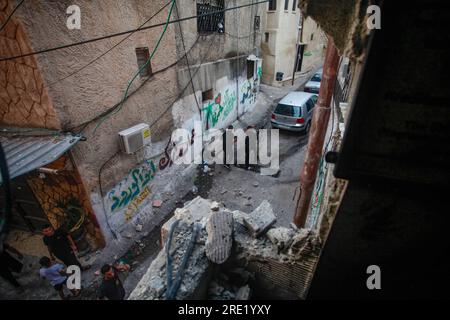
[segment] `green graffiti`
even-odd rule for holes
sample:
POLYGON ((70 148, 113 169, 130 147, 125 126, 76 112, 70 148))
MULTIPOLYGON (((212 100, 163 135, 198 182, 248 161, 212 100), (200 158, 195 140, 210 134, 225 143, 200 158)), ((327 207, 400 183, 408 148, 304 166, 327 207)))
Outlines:
POLYGON ((135 199, 148 184, 153 179, 156 172, 156 167, 152 160, 146 160, 145 165, 138 168, 135 168, 130 171, 129 176, 132 180, 131 184, 127 184, 128 176, 125 181, 120 183, 118 190, 113 189, 113 190, 109 192, 108 198, 113 202, 110 209, 112 213, 113 212, 118 209, 122 208, 129 204, 133 199, 135 199), (125 190, 121 185, 125 184, 125 190))
POLYGON ((257 70, 258 78, 261 78, 262 76, 262 68, 260 65, 257 70))
POLYGON ((218 94, 214 100, 210 102, 202 109, 204 112, 204 118, 206 122, 206 129, 213 127, 217 124, 220 118, 222 118, 222 120, 226 119, 229 114, 233 109, 236 103, 236 94, 228 89, 223 93, 223 99, 221 93, 218 94))
POLYGON ((222 120, 225 120, 233 109, 236 104, 236 100, 237 101, 235 92, 231 92, 227 89, 224 94, 224 108, 222 120))

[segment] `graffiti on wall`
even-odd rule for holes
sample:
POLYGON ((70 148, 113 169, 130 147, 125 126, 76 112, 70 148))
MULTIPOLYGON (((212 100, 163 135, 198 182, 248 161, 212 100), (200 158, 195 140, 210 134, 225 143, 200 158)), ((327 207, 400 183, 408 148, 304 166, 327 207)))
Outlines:
POLYGON ((221 120, 225 120, 236 105, 237 98, 235 92, 227 88, 223 93, 218 93, 214 100, 212 100, 206 104, 204 108, 203 107, 205 125, 206 129, 212 128, 221 120))
POLYGON ((150 193, 151 189, 147 186, 153 179, 157 170, 153 160, 148 160, 140 167, 132 169, 127 177, 115 188, 110 191, 107 196, 111 213, 127 208, 126 215, 126 221, 131 218, 132 213, 136 211, 138 205, 141 204, 150 193))
POLYGON ((245 80, 241 86, 240 90, 241 92, 241 96, 240 103, 244 105, 248 105, 252 104, 256 102, 256 96, 258 83, 258 79, 257 78, 255 79, 249 79, 245 80))

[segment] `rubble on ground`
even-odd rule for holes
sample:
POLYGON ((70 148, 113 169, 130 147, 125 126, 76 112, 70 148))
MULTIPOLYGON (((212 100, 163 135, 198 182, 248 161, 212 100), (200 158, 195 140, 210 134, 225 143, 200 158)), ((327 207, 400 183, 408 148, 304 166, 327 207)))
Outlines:
POLYGON ((193 233, 193 226, 198 223, 201 229, 194 244, 192 253, 188 258, 179 289, 175 296, 176 299, 210 299, 225 300, 238 299, 243 300, 250 299, 255 294, 258 298, 265 294, 280 297, 295 299, 304 298, 306 294, 320 249, 320 241, 313 231, 305 229, 298 229, 281 227, 273 228, 276 219, 269 201, 264 201, 250 214, 238 210, 230 211, 221 204, 210 200, 198 197, 186 203, 184 207, 176 209, 174 216, 164 224, 161 230, 161 237, 164 246, 128 299, 167 299, 167 259, 166 248, 170 230, 175 222, 176 224, 170 248, 173 270, 173 280, 179 269, 193 233))
POLYGON ((270 204, 267 200, 264 200, 253 212, 248 215, 244 216, 244 221, 245 225, 249 228, 254 237, 258 237, 263 234, 266 230, 276 222, 276 218, 273 212, 272 208, 270 204))
POLYGON ((206 226, 207 238, 205 248, 208 259, 212 262, 218 264, 222 264, 227 260, 231 253, 233 238, 233 216, 232 212, 224 208, 220 208, 217 202, 213 202, 211 209, 212 213, 208 219, 206 226))

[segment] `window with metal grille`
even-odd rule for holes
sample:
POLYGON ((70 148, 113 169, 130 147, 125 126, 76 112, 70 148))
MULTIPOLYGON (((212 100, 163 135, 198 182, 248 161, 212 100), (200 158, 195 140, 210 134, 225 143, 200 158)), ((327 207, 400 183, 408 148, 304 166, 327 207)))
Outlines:
POLYGON ((148 47, 139 47, 135 49, 136 53, 138 67, 140 71, 139 72, 140 77, 146 77, 151 75, 152 73, 151 62, 150 62, 144 67, 145 64, 148 60, 150 56, 148 47))
POLYGON ((225 10, 224 0, 197 0, 197 27, 198 33, 210 33, 214 32, 223 33, 225 32, 225 13, 220 10, 225 10))
POLYGON ((260 16, 255 16, 254 21, 254 30, 260 30, 260 16))
POLYGON ((277 0, 269 0, 268 6, 268 10, 270 11, 274 11, 276 10, 276 6, 277 0))

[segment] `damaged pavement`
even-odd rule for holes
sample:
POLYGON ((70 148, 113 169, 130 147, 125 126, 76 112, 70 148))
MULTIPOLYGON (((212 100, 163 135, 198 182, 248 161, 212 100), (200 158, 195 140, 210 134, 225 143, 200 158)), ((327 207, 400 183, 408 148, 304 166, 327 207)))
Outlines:
POLYGON ((264 201, 249 214, 238 210, 231 211, 222 204, 201 197, 197 197, 175 211, 175 215, 162 226, 161 233, 161 241, 164 245, 128 299, 132 300, 175 299, 192 299, 243 300, 263 298, 282 299, 300 299, 305 298, 320 249, 320 240, 312 231, 304 229, 295 229, 283 227, 273 228, 276 218, 269 202, 264 201))

